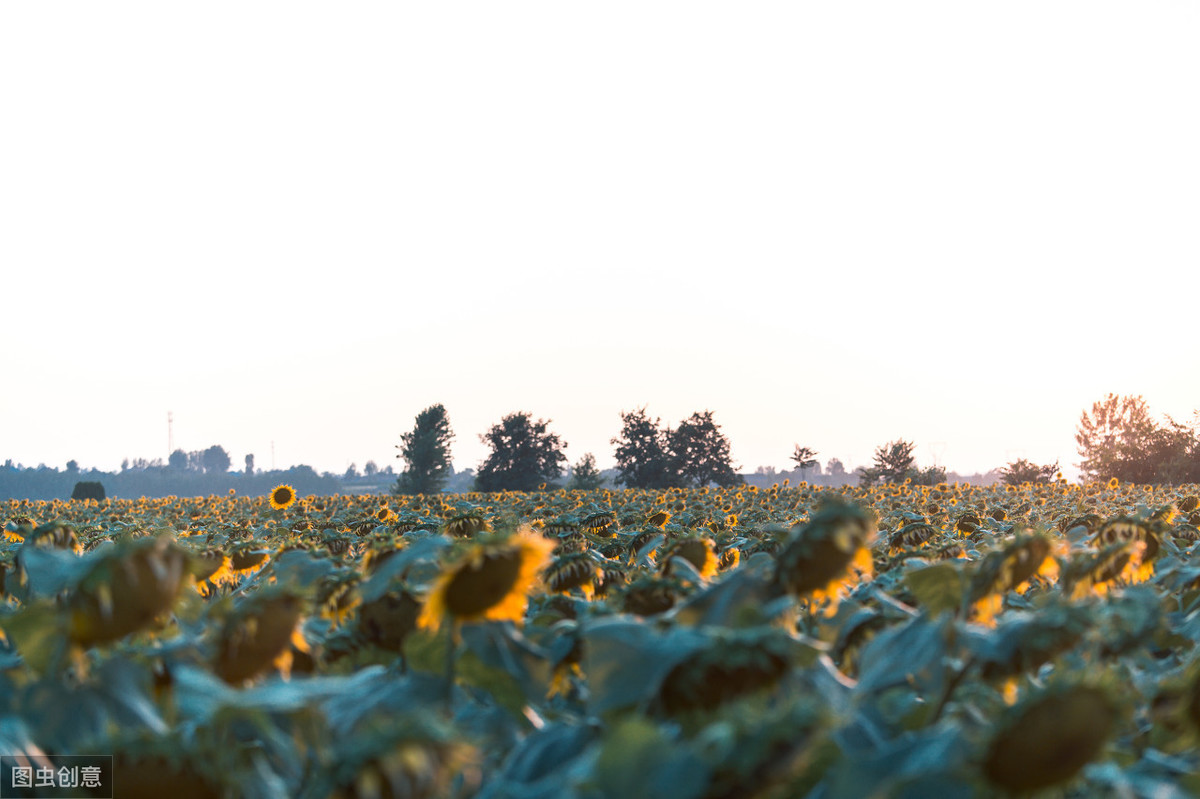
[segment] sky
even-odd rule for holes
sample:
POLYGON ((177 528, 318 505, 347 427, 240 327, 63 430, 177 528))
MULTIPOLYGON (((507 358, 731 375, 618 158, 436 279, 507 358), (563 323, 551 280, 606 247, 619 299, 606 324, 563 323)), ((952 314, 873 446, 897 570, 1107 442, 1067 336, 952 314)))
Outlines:
POLYGON ((488 451, 478 436, 515 410, 550 420, 572 463, 589 451, 608 468, 622 412, 641 407, 672 426, 695 411, 712 410, 740 468, 785 467, 796 443, 853 466, 869 465, 875 448, 896 438, 915 442, 918 464, 982 472, 1021 457, 1074 470, 1078 416, 1107 393, 1144 395, 1152 412, 1190 422, 1200 405, 1196 310, 1200 291, 1200 5, 1190 2, 647 2, 272 3, 215 1, 196 5, 154 2, 0 3, 0 460, 116 469, 124 458, 166 458, 169 448, 226 447, 237 469, 251 452, 260 468, 304 463, 334 473, 369 460, 402 468, 394 447, 422 409, 440 401, 450 413, 455 468, 476 467, 488 451))

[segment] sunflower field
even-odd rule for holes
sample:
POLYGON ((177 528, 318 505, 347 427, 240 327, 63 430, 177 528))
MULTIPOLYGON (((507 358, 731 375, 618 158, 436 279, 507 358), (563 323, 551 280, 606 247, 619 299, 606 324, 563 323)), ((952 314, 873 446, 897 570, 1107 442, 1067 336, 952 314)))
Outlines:
POLYGON ((115 797, 479 797, 513 799, 617 797, 972 797, 976 796, 1183 797, 1200 795, 1200 486, 1070 485, 1061 481, 1012 487, 890 485, 833 490, 814 487, 566 491, 390 497, 299 497, 286 485, 265 496, 0 503, 0 752, 33 764, 64 755, 112 755, 115 797))

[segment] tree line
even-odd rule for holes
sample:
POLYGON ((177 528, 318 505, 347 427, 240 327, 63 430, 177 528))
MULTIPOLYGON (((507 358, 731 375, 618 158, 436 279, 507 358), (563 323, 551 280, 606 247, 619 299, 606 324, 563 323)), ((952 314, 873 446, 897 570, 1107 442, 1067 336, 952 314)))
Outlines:
MULTIPOLYGON (((1154 422, 1142 397, 1119 397, 1111 394, 1082 415, 1076 434, 1084 480, 1160 483, 1200 482, 1200 440, 1196 423, 1188 427, 1168 417, 1163 425, 1154 422)), ((731 461, 729 441, 715 422, 711 411, 696 412, 672 428, 647 414, 645 407, 621 413, 621 431, 612 440, 616 465, 614 482, 617 487, 658 489, 675 487, 732 486, 745 482, 731 461)), ((600 487, 602 479, 590 452, 570 469, 570 479, 563 483, 566 443, 548 428, 550 423, 524 411, 508 414, 479 438, 490 450, 478 469, 472 488, 479 491, 532 490, 562 487, 585 489, 600 487)), ((418 414, 412 431, 402 434, 397 457, 406 463, 393 489, 400 494, 440 493, 452 474, 449 449, 454 437, 445 407, 437 403, 418 414)), ((855 470, 860 485, 899 483, 933 485, 947 480, 945 467, 917 465, 914 442, 898 439, 876 448, 872 465, 855 470)), ((1019 458, 998 470, 1006 484, 1047 483, 1063 477, 1058 463, 1038 464, 1019 458)), ((796 444, 791 458, 800 470, 818 465, 816 450, 796 444)))
MULTIPOLYGON (((73 496, 94 497, 99 490, 113 497, 193 496, 234 492, 259 496, 286 481, 300 494, 329 494, 352 490, 357 482, 396 478, 391 491, 400 494, 441 493, 454 474, 449 452, 454 436, 445 407, 437 403, 417 415, 412 431, 402 434, 397 456, 406 466, 397 476, 390 465, 383 469, 368 461, 363 474, 353 464, 341 478, 301 465, 284 470, 256 471, 253 455, 246 455, 243 472, 230 472, 231 456, 219 445, 191 452, 175 449, 164 464, 161 459, 124 461, 118 473, 84 470, 72 459, 64 470, 46 467, 24 468, 7 461, 0 468, 0 498, 52 499, 73 496)), ((1156 422, 1143 397, 1110 394, 1082 413, 1075 434, 1083 480, 1134 483, 1200 483, 1200 411, 1190 426, 1167 416, 1156 422)), ((745 482, 730 458, 730 443, 709 411, 696 412, 673 427, 649 416, 645 407, 621 413, 621 432, 611 440, 616 463, 611 480, 616 487, 661 489, 674 487, 733 486, 745 482)), ((549 428, 550 422, 519 411, 505 416, 480 437, 490 451, 468 484, 462 481, 471 471, 456 476, 454 490, 500 491, 560 488, 594 489, 606 482, 590 452, 568 468, 564 441, 549 428)), ((860 484, 906 483, 929 486, 947 479, 944 467, 916 465, 914 442, 898 439, 876 448, 872 465, 853 472, 860 484)), ((1000 469, 1001 479, 1008 484, 1043 483, 1062 478, 1058 463, 1038 464, 1019 458, 1000 469)), ((791 459, 801 473, 818 465, 817 452, 796 443, 791 459)))

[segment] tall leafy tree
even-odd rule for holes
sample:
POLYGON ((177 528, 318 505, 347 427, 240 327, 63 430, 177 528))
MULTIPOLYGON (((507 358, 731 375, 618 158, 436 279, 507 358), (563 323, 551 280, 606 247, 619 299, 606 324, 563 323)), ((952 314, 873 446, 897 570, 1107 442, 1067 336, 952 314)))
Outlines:
POLYGON ((672 471, 683 484, 700 487, 713 483, 722 487, 742 484, 744 480, 735 470, 730 454, 730 442, 713 420, 712 411, 695 412, 667 434, 668 447, 671 457, 672 471))
POLYGON ((867 468, 859 468, 858 473, 861 484, 872 485, 877 482, 888 483, 903 483, 906 479, 917 485, 932 485, 944 481, 946 477, 945 469, 935 466, 922 469, 917 468, 914 455, 915 443, 900 439, 876 448, 873 467, 867 468))
POLYGON ((231 465, 231 458, 225 449, 218 445, 214 445, 202 451, 200 458, 203 470, 207 473, 214 474, 222 474, 228 471, 231 465))
POLYGON ((799 469, 809 469, 819 465, 817 458, 818 453, 814 450, 808 447, 802 447, 796 444, 791 458, 799 469))
POLYGON ((644 408, 621 414, 622 428, 620 435, 610 441, 616 446, 615 456, 617 473, 616 484, 632 488, 665 488, 678 484, 672 469, 672 461, 668 447, 668 430, 662 427, 660 419, 650 419, 644 408))
POLYGON ((401 435, 401 444, 395 447, 401 451, 395 456, 404 460, 406 467, 399 476, 394 488, 395 494, 432 494, 441 492, 452 471, 450 456, 450 444, 454 437, 445 407, 439 403, 422 410, 417 416, 412 431, 401 435))
POLYGON ((1192 482, 1200 480, 1200 440, 1194 427, 1181 424, 1168 417, 1166 426, 1160 426, 1153 420, 1145 400, 1140 396, 1118 396, 1110 393, 1101 401, 1094 403, 1091 410, 1082 412, 1075 436, 1081 461, 1079 465, 1085 479, 1106 480, 1112 478, 1131 483, 1192 482))
POLYGON ((549 420, 532 421, 531 413, 517 412, 505 416, 485 434, 480 436, 481 441, 490 447, 491 452, 478 469, 475 485, 477 490, 486 492, 508 490, 532 491, 551 484, 560 477, 567 459, 561 450, 567 446, 558 435, 548 431, 549 420))
POLYGON ((591 453, 585 453, 578 463, 574 464, 570 479, 566 487, 570 489, 581 490, 593 490, 599 488, 603 482, 603 478, 596 464, 595 456, 591 453))
POLYGON ((1153 469, 1147 462, 1157 427, 1142 396, 1120 396, 1110 393, 1103 400, 1093 403, 1091 410, 1082 412, 1076 432, 1077 451, 1081 457, 1080 468, 1084 478, 1104 480, 1115 477, 1123 481, 1138 482, 1151 482, 1153 469))
POLYGON ((1024 483, 1043 484, 1050 483, 1059 471, 1059 467, 1057 461, 1052 464, 1044 465, 1037 465, 1023 458, 1008 464, 1000 470, 1002 480, 1005 484, 1017 486, 1024 483))

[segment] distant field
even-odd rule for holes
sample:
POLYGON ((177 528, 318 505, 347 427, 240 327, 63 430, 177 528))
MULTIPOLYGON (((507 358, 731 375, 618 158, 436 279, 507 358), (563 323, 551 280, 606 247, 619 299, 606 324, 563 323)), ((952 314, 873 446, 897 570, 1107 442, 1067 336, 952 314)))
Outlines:
POLYGON ((1015 487, 950 485, 828 489, 804 484, 763 488, 298 498, 285 488, 268 497, 0 503, 5 536, 0 545, 0 754, 115 756, 116 796, 856 797, 970 796, 1045 791, 1068 796, 1197 795, 1200 766, 1200 487, 1051 484, 1015 487))

